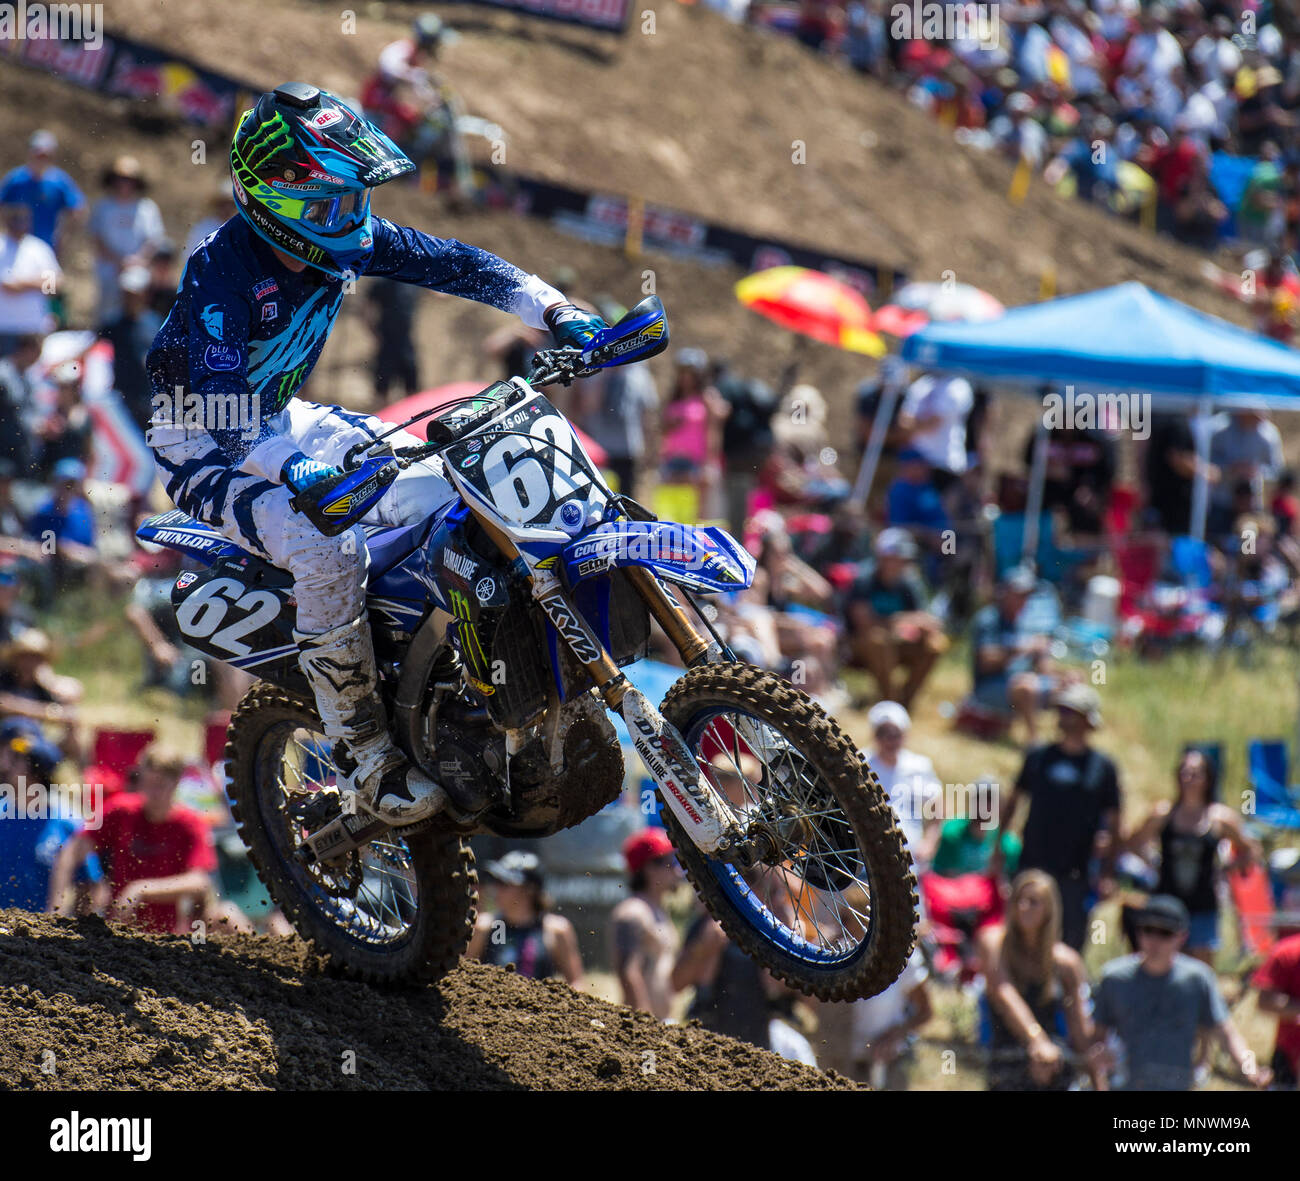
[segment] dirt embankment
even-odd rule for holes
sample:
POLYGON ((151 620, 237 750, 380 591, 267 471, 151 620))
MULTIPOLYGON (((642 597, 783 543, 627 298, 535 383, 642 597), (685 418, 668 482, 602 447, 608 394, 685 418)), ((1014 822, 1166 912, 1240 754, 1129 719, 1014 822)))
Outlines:
POLYGON ((324 975, 308 946, 295 939, 217 936, 198 946, 180 937, 145 936, 93 919, 74 921, 0 910, 0 1089, 275 1089, 279 1090, 452 1089, 462 1090, 843 1089, 854 1085, 694 1026, 664 1027, 649 1017, 578 993, 559 982, 537 983, 500 969, 467 962, 435 988, 384 991, 324 975))

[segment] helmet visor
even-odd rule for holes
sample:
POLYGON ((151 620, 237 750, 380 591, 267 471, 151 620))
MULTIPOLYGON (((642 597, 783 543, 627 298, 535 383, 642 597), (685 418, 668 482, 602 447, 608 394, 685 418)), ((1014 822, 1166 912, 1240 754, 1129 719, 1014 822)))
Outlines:
POLYGON ((363 223, 369 212, 371 189, 367 188, 307 202, 301 219, 325 232, 353 230, 363 223))

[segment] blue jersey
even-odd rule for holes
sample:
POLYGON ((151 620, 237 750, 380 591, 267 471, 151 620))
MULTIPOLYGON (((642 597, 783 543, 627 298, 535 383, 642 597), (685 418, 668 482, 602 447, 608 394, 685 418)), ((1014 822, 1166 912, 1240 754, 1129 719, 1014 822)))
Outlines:
MULTIPOLYGON (((205 239, 188 259, 172 309, 154 341, 147 358, 154 415, 148 442, 157 449, 202 431, 211 441, 210 459, 278 483, 280 467, 294 448, 277 436, 276 417, 310 376, 336 319, 345 293, 344 283, 310 267, 296 273, 287 268, 238 215, 205 239)), ((485 250, 451 239, 439 239, 377 217, 373 219, 373 251, 363 272, 475 300, 517 314, 533 327, 541 328, 544 307, 564 297, 540 280, 485 250)))

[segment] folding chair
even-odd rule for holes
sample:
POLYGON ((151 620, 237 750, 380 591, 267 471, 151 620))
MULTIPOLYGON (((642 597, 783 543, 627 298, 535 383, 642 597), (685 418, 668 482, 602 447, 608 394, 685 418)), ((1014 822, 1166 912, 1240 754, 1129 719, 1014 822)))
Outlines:
POLYGON ((1255 739, 1247 743, 1248 779, 1255 792, 1255 808, 1254 819, 1266 826, 1290 830, 1300 830, 1300 810, 1288 786, 1289 758, 1285 740, 1255 739))
POLYGON ((91 763, 104 766, 124 775, 135 767, 141 754, 155 739, 155 730, 131 730, 104 728, 96 731, 94 740, 91 763))
POLYGON ((1191 589, 1205 590, 1211 586, 1213 575, 1210 561, 1208 544, 1203 540, 1188 536, 1175 536, 1170 543, 1170 568, 1182 584, 1191 589))

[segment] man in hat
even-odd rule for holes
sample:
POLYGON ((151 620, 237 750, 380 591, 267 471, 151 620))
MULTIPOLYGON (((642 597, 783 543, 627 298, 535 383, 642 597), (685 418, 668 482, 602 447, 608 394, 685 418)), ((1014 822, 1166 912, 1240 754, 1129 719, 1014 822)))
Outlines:
POLYGON ((483 867, 484 875, 493 888, 495 909, 481 911, 465 955, 497 966, 513 965, 517 973, 534 980, 562 976, 572 987, 581 989, 585 980, 576 931, 568 919, 550 912, 546 899, 544 874, 537 854, 523 850, 513 850, 483 867))
POLYGON ((85 198, 71 177, 53 163, 58 144, 54 133, 41 129, 34 132, 29 139, 27 162, 9 172, 0 182, 0 204, 16 203, 28 207, 31 215, 31 233, 58 253, 61 223, 65 218, 81 220, 85 210, 85 198))
POLYGON ((1169 895, 1157 895, 1150 899, 1136 917, 1138 952, 1107 962, 1094 995, 1096 1039, 1092 1053, 1102 1069, 1118 1072, 1117 1089, 1186 1091, 1192 1088, 1197 1035, 1204 1031, 1221 1045, 1237 1066, 1246 1082, 1265 1088, 1271 1080, 1270 1068, 1260 1066, 1231 1020, 1212 968, 1180 952, 1187 938, 1189 918, 1183 902, 1169 895), (1106 1041, 1112 1033, 1123 1048, 1122 1065, 1106 1041))
POLYGON ((121 303, 120 275, 126 267, 136 264, 147 265, 154 247, 165 238, 165 228, 158 206, 146 193, 148 185, 139 161, 133 156, 123 155, 116 158, 103 175, 104 196, 96 201, 91 211, 88 226, 96 247, 95 273, 99 289, 98 324, 107 324, 119 315, 121 303))
POLYGON ((937 837, 942 810, 942 786, 929 757, 905 746, 911 727, 910 714, 899 702, 885 700, 877 703, 868 713, 867 719, 873 730, 874 743, 864 754, 896 814, 919 875, 928 866, 937 837))
MULTIPOLYGON (((42 735, 38 725, 21 718, 9 718, 0 724, 0 864, 5 868, 0 877, 0 908, 11 907, 37 912, 47 908, 52 869, 60 849, 75 833, 84 819, 94 821, 94 816, 83 817, 68 809, 69 799, 51 790, 53 776, 63 756, 59 748, 42 735)), ((91 858, 79 876, 79 884, 99 881, 101 876, 97 859, 91 858)))
POLYGON ((895 699, 907 710, 940 656, 949 646, 941 623, 928 609, 928 592, 911 565, 916 556, 916 546, 905 529, 891 527, 881 531, 874 544, 875 565, 852 585, 846 607, 850 643, 856 661, 871 671, 883 700, 895 699), (895 672, 901 666, 906 676, 901 691, 895 696, 894 686, 895 672))
POLYGON ((1104 899, 1113 889, 1113 864, 1118 852, 1118 824, 1122 797, 1116 763, 1090 744, 1090 735, 1102 724, 1098 693, 1088 685, 1075 683, 1061 688, 1055 697, 1060 729, 1058 740, 1028 753, 1005 807, 1005 827, 1012 826, 1020 801, 1028 798, 1029 808, 1024 827, 1019 869, 1042 869, 1055 879, 1062 897, 1063 941, 1076 950, 1082 949, 1094 889, 1104 899), (1091 881, 1094 862, 1099 868, 1096 882, 1091 881))
POLYGON ((680 942, 678 934, 663 905, 665 897, 681 880, 682 874, 670 839, 661 827, 647 827, 629 837, 622 847, 632 895, 612 909, 610 916, 611 961, 619 980, 624 1004, 650 1013, 662 1021, 670 1016, 674 991, 671 977, 680 942))
POLYGON ((48 635, 35 628, 26 628, 18 633, 0 652, 0 717, 18 718, 50 726, 62 726, 61 746, 72 762, 80 762, 81 752, 77 732, 78 717, 76 708, 83 695, 83 686, 75 678, 56 673, 51 663, 52 645, 48 635))

